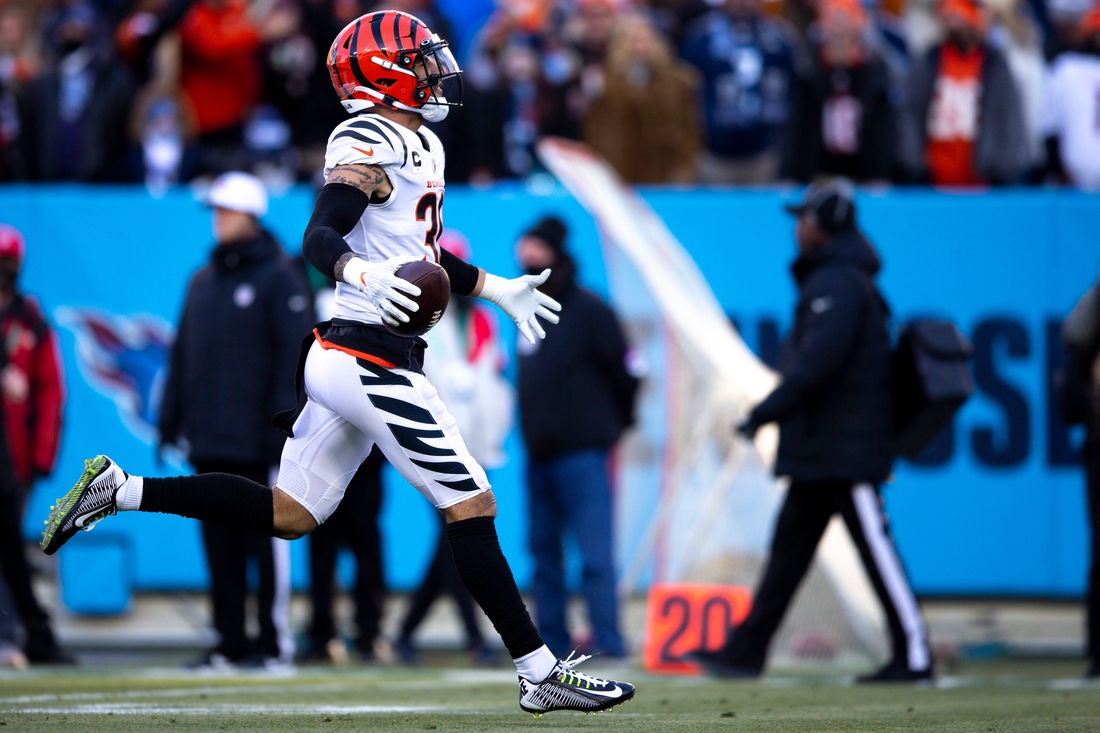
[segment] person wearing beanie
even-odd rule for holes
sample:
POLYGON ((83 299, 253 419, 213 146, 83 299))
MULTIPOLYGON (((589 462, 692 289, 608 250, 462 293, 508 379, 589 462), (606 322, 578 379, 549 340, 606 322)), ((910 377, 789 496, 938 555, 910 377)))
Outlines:
POLYGON ((939 13, 945 32, 944 40, 915 62, 901 127, 900 159, 907 177, 913 182, 940 186, 967 187, 1014 183, 1022 177, 1029 164, 1029 150, 1021 96, 1004 53, 988 42, 988 12, 980 0, 940 0, 939 13))
POLYGON ((521 342, 518 350, 520 423, 528 455, 527 478, 529 518, 529 547, 536 563, 532 587, 538 628, 549 648, 561 656, 575 647, 566 625, 567 592, 562 540, 567 532, 575 538, 583 560, 583 590, 594 638, 581 641, 582 652, 617 658, 627 654, 619 628, 613 557, 613 517, 608 458, 617 440, 633 422, 638 380, 627 369, 628 345, 614 311, 594 293, 576 283, 576 264, 565 246, 568 230, 561 218, 544 217, 519 238, 516 248, 517 263, 528 274, 551 268, 551 278, 540 288, 562 305, 562 321, 536 346, 521 342))
POLYGON ((872 245, 858 228, 856 206, 849 183, 837 180, 810 189, 801 203, 786 208, 796 218, 798 256, 791 269, 799 290, 793 325, 783 347, 780 383, 737 429, 749 441, 763 424, 779 423, 779 438, 775 474, 791 480, 773 532, 771 554, 745 620, 729 634, 725 645, 715 652, 702 648, 687 655, 716 677, 755 678, 763 672, 769 645, 810 565, 832 516, 842 516, 884 611, 892 643, 892 660, 878 671, 857 681, 902 683, 929 680, 933 674, 925 624, 891 536, 878 487, 892 474, 894 444, 891 343, 887 323, 889 310, 874 282, 882 264, 872 245))

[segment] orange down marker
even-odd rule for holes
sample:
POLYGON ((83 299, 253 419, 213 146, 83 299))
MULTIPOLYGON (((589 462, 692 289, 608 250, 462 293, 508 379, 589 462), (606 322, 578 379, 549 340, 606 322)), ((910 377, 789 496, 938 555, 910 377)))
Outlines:
POLYGON ((728 630, 745 620, 751 606, 751 591, 741 586, 684 583, 680 584, 658 584, 651 587, 648 600, 643 657, 644 668, 649 671, 674 674, 700 674, 699 665, 681 659, 682 655, 689 651, 703 647, 709 650, 718 649, 724 644, 728 630))

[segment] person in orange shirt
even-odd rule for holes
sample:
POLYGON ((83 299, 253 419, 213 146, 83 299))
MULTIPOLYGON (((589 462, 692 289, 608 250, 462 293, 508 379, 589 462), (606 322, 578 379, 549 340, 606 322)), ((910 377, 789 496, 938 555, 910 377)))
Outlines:
POLYGON ((988 18, 985 6, 974 0, 940 0, 939 13, 945 32, 944 40, 914 64, 906 113, 903 123, 900 156, 907 175, 914 182, 923 182, 938 186, 978 186, 1013 183, 1022 177, 1028 165, 1028 149, 1020 95, 1004 55, 986 42, 988 18))
POLYGON ((242 136, 242 124, 258 99, 261 85, 260 45, 287 37, 298 25, 298 13, 285 7, 277 7, 259 20, 250 17, 248 0, 202 0, 191 7, 182 20, 179 29, 182 48, 180 83, 200 137, 199 144, 206 146, 239 146, 242 136))

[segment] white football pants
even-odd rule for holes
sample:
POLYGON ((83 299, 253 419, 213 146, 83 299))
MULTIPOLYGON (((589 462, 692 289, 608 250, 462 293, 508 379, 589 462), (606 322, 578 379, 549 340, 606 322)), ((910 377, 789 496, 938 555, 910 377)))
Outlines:
POLYGON ((343 497, 347 484, 376 444, 389 462, 438 509, 447 508, 491 489, 484 470, 470 455, 454 420, 428 380, 420 373, 381 365, 361 356, 314 342, 305 365, 306 406, 294 425, 294 437, 286 441, 282 454, 277 486, 307 509, 320 525, 333 513, 343 497))

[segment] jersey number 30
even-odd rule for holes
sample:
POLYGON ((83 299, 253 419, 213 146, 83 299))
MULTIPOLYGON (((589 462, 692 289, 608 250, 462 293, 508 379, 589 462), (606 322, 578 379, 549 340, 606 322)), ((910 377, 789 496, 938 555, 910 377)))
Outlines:
POLYGON ((435 262, 439 261, 440 257, 438 242, 443 230, 442 217, 442 196, 434 192, 430 192, 421 197, 416 208, 416 217, 417 221, 430 223, 425 235, 425 246, 432 250, 435 262))

